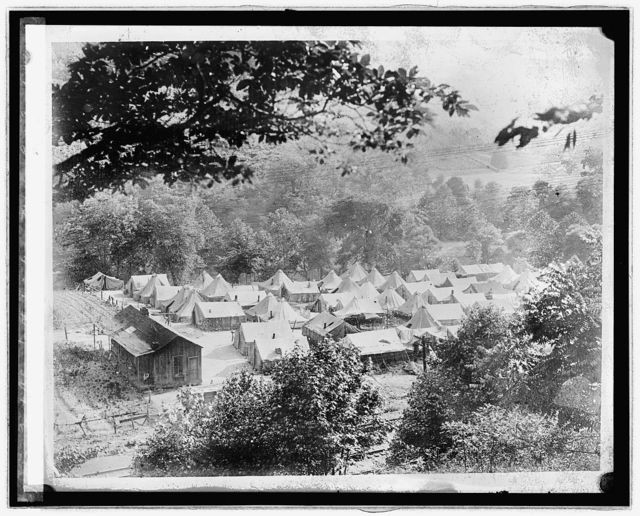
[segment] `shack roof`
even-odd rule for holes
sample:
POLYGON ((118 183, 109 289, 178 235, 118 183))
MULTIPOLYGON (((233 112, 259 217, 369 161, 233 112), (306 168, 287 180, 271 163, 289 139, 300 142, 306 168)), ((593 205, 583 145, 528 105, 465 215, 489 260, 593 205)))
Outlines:
POLYGON ((345 321, 327 312, 322 312, 308 321, 303 327, 322 335, 328 334, 344 325, 345 321))
POLYGON ((223 301, 221 302, 196 302, 195 306, 195 310, 198 311, 201 318, 207 319, 211 319, 233 317, 242 317, 246 315, 239 304, 235 302, 227 302, 223 301))
POLYGON ((271 361, 281 359, 297 347, 298 347, 304 352, 309 352, 309 346, 306 337, 284 338, 272 338, 258 337, 255 341, 256 350, 263 361, 271 361), (281 353, 277 353, 279 349, 281 353))
POLYGON ((456 303, 450 303, 446 304, 436 304, 428 305, 425 307, 428 314, 437 322, 444 321, 450 321, 452 320, 459 321, 463 319, 465 315, 460 304, 456 303))
POLYGON ((119 327, 111 334, 112 339, 123 347, 134 356, 139 356, 155 352, 163 348, 168 344, 179 337, 199 346, 203 346, 183 336, 176 333, 149 317, 143 314, 132 305, 128 305, 113 318, 119 327))
POLYGON ((346 335, 345 340, 360 350, 361 356, 374 355, 404 351, 406 350, 401 341, 395 329, 392 328, 388 329, 368 331, 346 335))
POLYGON ((294 334, 288 322, 284 320, 279 319, 262 322, 247 322, 241 323, 239 331, 243 335, 245 342, 251 342, 261 337, 272 339, 274 333, 276 338, 285 338, 293 340, 294 338, 294 334))

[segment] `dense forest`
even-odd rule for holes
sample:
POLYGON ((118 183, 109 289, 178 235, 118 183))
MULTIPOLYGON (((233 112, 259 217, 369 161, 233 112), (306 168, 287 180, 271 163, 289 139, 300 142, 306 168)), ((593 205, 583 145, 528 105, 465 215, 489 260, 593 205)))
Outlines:
POLYGON ((601 223, 602 173, 602 152, 593 147, 566 155, 560 165, 560 173, 546 176, 529 185, 506 187, 502 181, 471 181, 464 174, 436 175, 425 169, 417 159, 402 167, 389 156, 354 160, 355 172, 343 178, 330 163, 321 164, 306 153, 296 153, 296 144, 286 144, 283 150, 260 156, 264 164, 250 184, 221 183, 209 188, 193 183, 179 182, 169 187, 159 179, 151 179, 146 186, 127 186, 124 192, 100 192, 82 202, 72 201, 57 203, 54 208, 54 270, 61 272, 66 284, 73 284, 99 271, 125 279, 131 274, 156 271, 169 273, 175 285, 190 281, 201 269, 220 272, 231 280, 238 281, 242 274, 264 279, 279 268, 311 279, 333 267, 340 270, 355 259, 386 272, 435 267, 454 271, 458 263, 526 260, 535 267, 546 266, 554 260, 565 260, 575 255, 584 259, 586 238, 601 223))

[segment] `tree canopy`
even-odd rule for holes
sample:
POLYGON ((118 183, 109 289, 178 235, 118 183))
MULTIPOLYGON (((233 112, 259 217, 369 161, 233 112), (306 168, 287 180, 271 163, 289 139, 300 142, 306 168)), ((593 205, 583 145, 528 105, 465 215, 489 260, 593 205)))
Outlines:
POLYGON ((428 104, 435 99, 448 114, 465 116, 476 107, 463 100, 459 92, 447 84, 437 85, 418 75, 417 68, 390 70, 371 66, 369 55, 357 55, 358 42, 290 41, 197 41, 193 42, 128 42, 88 44, 83 47, 83 56, 69 65, 70 77, 66 83, 53 86, 53 145, 67 145, 65 155, 55 166, 56 192, 63 198, 83 199, 102 189, 121 188, 130 180, 144 185, 146 178, 160 173, 169 185, 179 180, 202 181, 210 186, 224 180, 241 181, 249 179, 254 172, 238 150, 250 142, 277 144, 310 136, 320 144, 313 150, 321 161, 330 150, 325 142, 332 137, 346 139, 353 150, 378 149, 387 152, 400 152, 400 160, 407 161, 403 153, 432 117, 428 104))

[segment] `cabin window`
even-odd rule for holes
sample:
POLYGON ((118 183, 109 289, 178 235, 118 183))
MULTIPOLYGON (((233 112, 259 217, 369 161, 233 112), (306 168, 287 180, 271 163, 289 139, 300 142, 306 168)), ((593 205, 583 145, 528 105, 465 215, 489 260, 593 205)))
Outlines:
POLYGON ((182 355, 176 355, 178 356, 173 356, 173 373, 175 377, 182 376, 184 375, 184 371, 183 366, 184 356, 182 355))

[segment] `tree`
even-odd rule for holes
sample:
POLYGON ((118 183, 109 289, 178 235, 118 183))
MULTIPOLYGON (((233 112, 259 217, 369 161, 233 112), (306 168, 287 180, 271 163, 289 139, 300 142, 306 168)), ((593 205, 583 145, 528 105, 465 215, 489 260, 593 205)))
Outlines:
POLYGON ((560 259, 562 241, 557 239, 557 233, 559 226, 545 211, 539 210, 528 222, 526 228, 526 232, 530 242, 529 253, 529 261, 536 267, 545 267, 555 260, 560 259))
POLYGON ((377 391, 365 379, 359 353, 357 349, 330 342, 321 342, 313 347, 308 355, 296 350, 285 360, 278 363, 273 373, 274 389, 273 404, 276 422, 273 430, 278 437, 274 452, 289 471, 301 474, 326 474, 337 471, 345 471, 349 462, 361 454, 364 449, 374 443, 384 426, 376 414, 383 400, 377 391))
POLYGON ((302 231, 303 225, 301 220, 284 208, 280 208, 267 216, 267 222, 265 230, 269 236, 270 246, 268 250, 269 269, 274 272, 278 269, 289 270, 296 270, 302 261, 302 255, 304 244, 302 237, 302 231))
POLYGON ((262 231, 255 231, 249 225, 237 219, 230 224, 225 233, 224 238, 225 245, 222 254, 219 268, 224 276, 236 282, 242 273, 249 274, 259 273, 263 271, 267 262, 270 243, 268 234, 262 231))
POLYGON ((138 199, 120 194, 112 195, 102 193, 82 203, 57 204, 54 210, 55 225, 54 230, 54 267, 59 270, 63 270, 72 282, 77 282, 100 271, 118 277, 132 268, 137 268, 141 263, 132 250, 132 242, 136 240, 138 229, 139 210, 138 199))
POLYGON ((485 221, 478 221, 472 228, 470 232, 472 236, 472 242, 477 242, 479 245, 479 258, 481 263, 489 263, 492 249, 495 246, 503 243, 501 232, 492 224, 485 221))
POLYGON ((159 271, 168 272, 176 283, 187 282, 204 263, 202 257, 209 257, 220 245, 220 225, 215 216, 207 207, 199 196, 177 186, 171 189, 157 181, 152 181, 146 189, 134 187, 127 190, 126 194, 101 192, 81 203, 73 203, 56 208, 57 216, 54 240, 56 244, 56 267, 65 270, 73 281, 80 281, 98 270, 119 277, 126 276, 141 271, 159 271))
POLYGON ((397 252, 398 256, 397 269, 407 272, 413 269, 428 268, 429 263, 440 244, 433 231, 426 223, 425 216, 418 211, 407 213, 405 221, 406 230, 403 239, 397 246, 397 252))
POLYGON ((442 183, 434 193, 427 193, 418 201, 418 208, 425 221, 433 230, 437 238, 441 240, 450 240, 454 239, 457 231, 456 222, 456 212, 457 202, 453 193, 448 185, 442 183))
POLYGON ((515 231, 524 229, 531 218, 538 210, 537 200, 532 194, 531 190, 525 187, 514 187, 511 190, 503 206, 503 213, 504 225, 502 229, 509 231, 515 231))
POLYGON ((211 403, 205 402, 202 395, 185 390, 179 397, 180 405, 162 416, 152 435, 139 449, 136 461, 138 468, 145 473, 160 471, 166 473, 196 470, 211 474, 253 474, 257 472, 297 474, 326 474, 345 471, 349 463, 375 442, 384 426, 377 416, 382 400, 377 391, 365 381, 359 353, 356 349, 324 341, 315 346, 306 355, 299 348, 286 355, 274 368, 271 382, 261 380, 247 372, 237 373, 226 380, 221 391, 211 403))
POLYGON ((423 460, 427 469, 431 469, 437 464, 439 456, 448 449, 451 443, 448 437, 443 430, 443 425, 454 418, 454 393, 456 388, 455 381, 439 369, 426 371, 412 384, 408 397, 408 407, 404 410, 402 418, 391 447, 389 462, 393 464, 402 464, 411 459, 419 458, 423 460))
POLYGON ((342 266, 354 261, 361 261, 370 266, 375 265, 384 269, 391 269, 397 260, 397 251, 395 247, 403 238, 405 215, 401 209, 383 203, 357 200, 352 198, 348 198, 334 203, 325 219, 325 231, 341 239, 341 245, 337 260, 342 266))
POLYGON ((452 442, 447 458, 451 469, 459 468, 466 472, 577 470, 593 470, 599 468, 599 437, 596 432, 578 431, 566 428, 558 421, 557 415, 544 415, 531 412, 522 407, 504 408, 485 404, 477 410, 465 421, 446 422, 442 428, 452 442))
POLYGON ((210 185, 225 180, 241 181, 250 178, 253 172, 237 150, 254 140, 275 145, 306 136, 343 138, 347 134, 353 135, 348 143, 355 150, 378 149, 402 154, 432 115, 427 105, 435 98, 449 115, 467 116, 475 107, 462 99, 460 93, 447 85, 436 85, 417 75, 417 68, 392 70, 371 67, 369 55, 358 56, 356 42, 292 41, 264 42, 239 41, 169 42, 86 43, 82 57, 69 65, 70 77, 66 83, 53 86, 53 144, 80 149, 55 164, 56 192, 65 198, 83 199, 104 188, 121 188, 129 181, 144 184, 146 176, 161 174, 167 183, 198 180, 210 185), (351 122, 343 131, 335 121, 349 116, 351 122))
POLYGON ((531 373, 529 403, 540 410, 552 409, 551 401, 564 381, 577 376, 583 376, 593 382, 600 382, 602 324, 601 319, 601 285, 602 279, 601 234, 594 234, 590 243, 592 251, 586 262, 572 260, 564 264, 551 264, 540 278, 546 285, 544 289, 535 289, 523 299, 524 329, 537 342, 549 348, 551 352, 541 361, 531 373))

